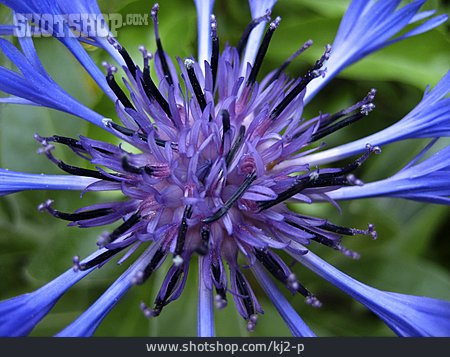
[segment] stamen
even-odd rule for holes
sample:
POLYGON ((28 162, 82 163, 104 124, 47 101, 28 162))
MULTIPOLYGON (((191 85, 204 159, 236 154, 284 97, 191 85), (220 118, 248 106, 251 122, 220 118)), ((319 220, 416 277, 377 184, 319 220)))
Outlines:
POLYGON ((300 48, 294 53, 280 66, 271 79, 272 81, 278 79, 281 74, 290 64, 293 61, 306 50, 310 47, 312 46, 313 42, 312 40, 309 40, 303 44, 301 48, 300 48))
POLYGON ((211 269, 215 283, 216 281, 215 285, 217 296, 216 294, 215 301, 216 306, 218 309, 222 309, 227 306, 228 303, 227 300, 225 287, 217 286, 217 283, 221 281, 220 277, 220 273, 219 264, 212 263, 211 265, 211 269))
POLYGON ((77 139, 55 135, 54 135, 50 137, 42 137, 36 133, 35 135, 34 133, 34 138, 39 142, 44 145, 44 142, 54 142, 65 145, 69 147, 73 150, 86 151, 79 141, 77 139))
MULTIPOLYGON (((311 142, 317 141, 318 140, 332 133, 353 123, 359 120, 364 117, 368 114, 368 110, 363 112, 357 113, 346 118, 339 122, 332 125, 330 125, 322 129, 320 129, 315 133, 311 136, 311 142)), ((375 106, 372 103, 373 107, 375 106)))
POLYGON ((106 79, 108 84, 111 89, 116 95, 118 99, 122 104, 125 108, 135 109, 134 107, 126 95, 117 83, 114 77, 113 73, 117 73, 117 68, 108 64, 107 62, 103 62, 103 66, 107 69, 107 74, 106 79))
POLYGON ((283 283, 287 283, 288 278, 282 268, 275 259, 262 249, 254 249, 255 255, 255 256, 272 275, 277 279, 283 283))
POLYGON ((166 253, 163 249, 159 248, 154 255, 151 260, 149 264, 142 270, 136 273, 132 280, 132 283, 136 285, 140 285, 144 283, 151 275, 159 265, 161 261, 165 258, 166 254, 166 253))
POLYGON ((238 293, 242 296, 241 298, 243 302, 248 316, 249 316, 248 321, 248 330, 251 331, 254 329, 256 323, 257 317, 252 299, 248 289, 247 284, 240 271, 236 269, 236 281, 238 293))
POLYGON ((140 45, 138 48, 138 49, 141 53, 143 57, 143 61, 144 69, 147 68, 149 68, 149 62, 153 57, 152 53, 148 51, 144 45, 140 45))
POLYGON ((226 299, 223 298, 223 294, 225 293, 224 289, 218 289, 216 288, 217 293, 214 299, 215 299, 215 304, 217 309, 222 309, 226 307, 228 303, 226 299))
POLYGON ((318 187, 337 186, 352 185, 361 183, 355 178, 352 178, 349 173, 357 168, 373 153, 377 154, 381 152, 381 149, 377 146, 374 147, 367 143, 366 148, 366 152, 359 158, 352 163, 346 166, 337 172, 320 174, 317 172, 313 172, 307 176, 300 177, 296 181, 290 188, 278 194, 276 199, 265 201, 259 201, 258 204, 260 211, 267 209, 279 203, 283 202, 306 188, 318 187))
POLYGON ((327 222, 320 226, 318 226, 322 229, 339 234, 351 236, 356 235, 369 235, 374 239, 378 238, 377 237, 377 233, 373 224, 368 224, 368 228, 369 229, 365 230, 354 228, 349 228, 336 225, 327 221, 327 222))
POLYGON ((185 59, 184 64, 187 70, 189 79, 194 91, 195 97, 196 95, 197 100, 202 112, 203 112, 207 105, 205 97, 202 89, 198 81, 197 77, 195 73, 194 66, 195 62, 194 61, 190 59, 185 59))
MULTIPOLYGON (((115 123, 111 120, 109 118, 109 120, 105 122, 105 125, 112 128, 117 131, 124 135, 132 137, 136 134, 142 141, 147 142, 147 137, 146 135, 121 126, 115 123)), ((155 140, 157 145, 161 147, 165 147, 166 141, 156 138, 155 140)), ((172 143, 170 145, 173 150, 178 150, 178 146, 177 143, 170 142, 172 143)))
POLYGON ((257 177, 255 172, 247 175, 246 178, 240 187, 236 191, 222 207, 212 215, 206 218, 202 219, 202 223, 209 224, 218 220, 225 215, 228 211, 234 204, 238 200, 239 200, 257 177))
POLYGON ((161 312, 163 307, 168 304, 167 300, 168 300, 174 291, 178 283, 178 282, 182 276, 183 270, 179 267, 173 274, 168 284, 167 289, 163 297, 161 298, 158 296, 155 301, 154 305, 155 305, 153 310, 152 311, 152 316, 158 316, 161 312))
POLYGON ((165 53, 162 45, 159 33, 158 20, 159 3, 155 3, 151 11, 151 16, 153 20, 154 26, 154 30, 155 38, 157 46, 157 52, 159 55, 161 62, 162 69, 166 79, 169 85, 173 85, 174 83, 171 75, 170 72, 165 53))
POLYGON ((292 89, 286 96, 273 110, 270 115, 270 118, 273 120, 277 118, 284 110, 306 87, 312 80, 318 77, 324 73, 322 70, 320 70, 326 60, 328 59, 331 52, 331 46, 327 45, 324 53, 320 59, 316 61, 314 65, 302 78, 299 84, 292 89))
POLYGON ((210 231, 208 227, 209 226, 203 226, 201 229, 201 241, 199 245, 196 250, 196 251, 198 254, 203 256, 206 255, 209 249, 210 231))
POLYGON ((67 213, 56 210, 51 207, 54 201, 49 199, 42 203, 38 206, 38 210, 41 212, 45 210, 55 217, 64 220, 71 221, 75 222, 85 220, 97 218, 108 215, 108 214, 113 213, 113 208, 104 208, 92 210, 73 213, 67 213))
POLYGON ((222 150, 223 150, 225 143, 225 138, 226 134, 230 131, 231 127, 230 124, 230 116, 228 110, 224 109, 222 110, 221 110, 220 114, 222 118, 222 126, 223 130, 222 137, 222 150))
POLYGON ((125 246, 109 250, 107 250, 96 257, 87 262, 83 263, 80 263, 80 258, 77 256, 73 257, 72 262, 73 260, 73 270, 76 271, 83 271, 94 267, 104 262, 115 255, 129 246, 130 245, 125 246))
POLYGON ((187 205, 184 210, 183 215, 179 229, 177 239, 176 245, 174 253, 175 259, 177 256, 181 256, 182 251, 183 251, 186 235, 188 228, 187 219, 190 219, 192 215, 192 207, 191 205, 187 205))
POLYGON ((150 53, 146 51, 145 47, 142 46, 142 51, 144 58, 143 83, 143 87, 146 94, 149 99, 154 99, 160 106, 166 114, 171 120, 172 114, 170 110, 170 107, 167 101, 161 93, 156 85, 152 79, 150 73, 149 61, 152 57, 150 53))
POLYGON ((217 35, 217 23, 215 15, 211 15, 211 28, 212 46, 211 61, 210 59, 211 65, 212 76, 213 82, 213 91, 216 86, 216 80, 218 67, 219 55, 219 38, 217 35))
POLYGON ((317 132, 313 134, 311 138, 311 142, 318 140, 334 132, 359 120, 370 113, 376 106, 372 103, 375 98, 376 90, 372 89, 363 100, 348 108, 334 114, 321 121, 320 126, 317 132), (344 116, 344 119, 332 125, 331 124, 344 116), (348 115, 352 112, 359 109, 360 111, 352 115, 348 115))
POLYGON ((134 62, 129 54, 125 48, 116 41, 113 37, 109 36, 107 38, 108 42, 114 46, 122 57, 131 73, 133 78, 136 78, 136 70, 137 72, 136 66, 134 62))
POLYGON ((260 17, 254 19, 249 23, 245 29, 239 42, 236 48, 240 57, 242 57, 242 53, 247 43, 252 30, 259 24, 264 21, 268 22, 269 20, 270 22, 270 14, 271 14, 270 10, 267 10, 266 14, 260 17))
POLYGON ((271 39, 274 32, 278 27, 281 20, 278 16, 273 22, 271 22, 259 49, 253 66, 248 79, 247 80, 246 86, 252 86, 256 80, 257 75, 260 69, 271 39))
POLYGON ((128 156, 126 155, 124 155, 121 160, 121 164, 123 169, 128 172, 136 174, 141 174, 142 172, 143 168, 140 167, 136 167, 130 164, 128 160, 128 156))
POLYGON ((235 155, 238 151, 240 148, 243 141, 245 135, 246 127, 242 125, 239 130, 238 136, 236 138, 229 152, 226 157, 226 166, 229 167, 235 155))
POLYGON ((137 223, 140 221, 141 217, 140 213, 138 212, 136 213, 135 213, 123 223, 120 226, 113 230, 113 232, 107 235, 102 234, 97 242, 98 247, 103 247, 108 244, 115 241, 117 239, 121 236, 131 228, 137 223))

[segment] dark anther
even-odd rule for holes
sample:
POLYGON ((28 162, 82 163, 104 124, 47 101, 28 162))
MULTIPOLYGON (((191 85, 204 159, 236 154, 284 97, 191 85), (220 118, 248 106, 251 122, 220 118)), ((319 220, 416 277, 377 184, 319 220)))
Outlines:
POLYGON ((183 271, 181 268, 178 268, 172 276, 168 284, 166 292, 162 298, 158 296, 155 301, 155 306, 153 312, 154 312, 154 316, 158 316, 162 310, 163 307, 168 304, 167 300, 169 299, 177 285, 180 278, 182 277, 183 271))
POLYGON ((248 289, 247 284, 242 274, 239 270, 236 270, 236 280, 238 292, 242 297, 243 302, 247 313, 249 317, 255 314, 255 308, 248 289))
POLYGON ((53 135, 52 137, 41 138, 49 142, 55 142, 60 144, 65 145, 73 149, 85 151, 84 147, 81 144, 77 139, 66 137, 61 136, 57 135, 53 135))
POLYGON ((39 211, 43 211, 45 210, 55 217, 58 218, 69 221, 79 221, 92 219, 97 218, 107 215, 114 212, 112 208, 103 208, 73 213, 67 213, 56 210, 51 207, 53 200, 47 200, 47 201, 39 205, 38 208, 39 211))
POLYGON ((160 5, 156 4, 152 7, 151 14, 153 20, 154 26, 154 28, 155 38, 157 46, 157 52, 161 61, 161 67, 162 65, 163 72, 170 86, 174 84, 169 68, 164 50, 161 41, 159 34, 158 19, 157 14, 158 16, 159 6, 160 5))
POLYGON ((211 28, 212 44, 211 63, 211 67, 213 83, 213 91, 216 85, 216 80, 218 67, 219 55, 219 38, 217 34, 217 23, 216 19, 214 15, 211 15, 211 28))
MULTIPOLYGON (((57 135, 54 135, 50 137, 43 137, 43 138, 36 134, 35 137, 38 141, 42 143, 43 139, 44 140, 48 142, 53 142, 61 144, 67 146, 75 152, 79 151, 86 152, 86 149, 84 148, 79 140, 73 138, 65 137, 57 135)), ((98 147, 92 146, 92 148, 96 150, 105 154, 111 154, 111 152, 105 149, 98 147)))
POLYGON ((290 225, 305 232, 313 235, 315 237, 311 238, 311 239, 315 241, 328 247, 335 248, 337 247, 340 242, 340 240, 332 240, 317 232, 315 232, 303 226, 301 226, 294 222, 290 220, 286 219, 285 222, 290 225))
POLYGON ((291 102, 302 92, 311 81, 321 75, 320 69, 328 58, 331 51, 331 47, 327 46, 324 54, 314 65, 301 79, 300 83, 295 86, 277 106, 273 110, 270 115, 271 119, 276 119, 291 102))
POLYGON ((206 218, 202 219, 202 223, 208 224, 218 220, 225 215, 234 204, 238 200, 239 200, 257 177, 255 172, 254 172, 247 175, 244 181, 235 192, 222 207, 218 210, 212 215, 206 218))
POLYGON ((170 119, 172 116, 169 105, 167 101, 162 95, 150 76, 150 71, 149 67, 145 67, 143 73, 143 78, 144 90, 147 96, 150 99, 154 98, 161 107, 170 119))
POLYGON ((255 249, 255 256, 271 274, 277 279, 283 283, 286 283, 287 279, 287 277, 284 271, 280 265, 278 263, 272 256, 262 249, 255 249))
POLYGON ((303 44, 303 46, 290 56, 278 69, 274 74, 271 79, 272 81, 277 79, 285 69, 289 66, 291 62, 301 54, 313 44, 313 40, 309 40, 303 44))
POLYGON ((73 258, 74 267, 74 271, 75 270, 83 271, 94 267, 104 262, 118 253, 128 247, 128 246, 129 245, 109 250, 107 250, 96 257, 92 259, 85 263, 81 263, 79 262, 79 258, 77 256, 73 258))
POLYGON ((143 284, 151 275, 155 270, 166 255, 165 251, 163 249, 159 248, 155 253, 150 262, 144 269, 144 270, 138 272, 134 278, 133 281, 134 284, 139 285, 143 284))
POLYGON ((141 174, 143 169, 141 167, 137 167, 130 164, 126 155, 124 155, 121 160, 121 164, 123 169, 128 172, 136 174, 141 174))
POLYGON ((362 113, 356 113, 334 124, 327 126, 323 128, 319 128, 319 130, 311 136, 311 142, 317 141, 318 140, 332 133, 353 123, 357 121, 366 116, 366 114, 362 113))
POLYGON ((260 69, 271 39, 274 32, 279 25, 281 18, 277 17, 273 22, 271 22, 259 49, 252 69, 245 85, 249 86, 253 85, 256 80, 257 75, 260 69))
POLYGON ((188 228, 187 219, 191 218, 192 214, 192 207, 191 205, 187 205, 184 210, 182 220, 179 228, 176 245, 174 253, 175 257, 181 255, 182 251, 183 251, 186 235, 188 228))
MULTIPOLYGON (((126 136, 130 136, 130 137, 136 134, 138 135, 138 136, 142 141, 147 142, 147 137, 146 135, 121 126, 117 124, 110 120, 108 120, 106 125, 110 126, 115 130, 126 136)), ((157 145, 161 147, 165 147, 166 141, 156 138, 155 140, 157 145)), ((177 150, 177 144, 172 142, 170 145, 173 150, 177 150)))
MULTIPOLYGON (((224 287, 219 287, 215 284, 216 291, 217 295, 221 298, 217 299, 216 297, 216 305, 219 309, 224 307, 227 305, 227 301, 226 290, 224 287)), ((221 279, 220 278, 220 271, 219 264, 213 264, 215 263, 211 264, 211 270, 213 275, 214 281, 220 284, 221 279)))
POLYGON ((194 61, 190 59, 186 59, 184 63, 187 70, 189 79, 194 91, 195 96, 202 111, 203 112, 206 107, 206 100, 202 89, 198 81, 194 68, 194 61))
POLYGON ((229 152, 226 157, 226 166, 228 167, 231 163, 234 158, 234 157, 240 148, 243 141, 245 135, 246 127, 242 125, 239 130, 238 136, 236 138, 229 152))
POLYGON ((96 178, 109 181, 116 181, 111 177, 107 176, 102 173, 98 171, 72 166, 67 164, 62 161, 58 160, 57 164, 60 169, 70 174, 75 175, 89 177, 96 178))
POLYGON ((126 95, 117 83, 111 71, 106 77, 107 82, 109 86, 113 91, 116 95, 119 100, 123 105, 126 108, 134 109, 134 107, 126 95))
POLYGON ((267 12, 265 15, 254 19, 247 25, 237 46, 237 50, 240 58, 242 55, 242 53, 248 41, 248 39, 252 30, 259 24, 264 21, 270 21, 270 12, 267 12))
POLYGON ((123 223, 109 234, 101 236, 97 243, 100 247, 102 247, 112 242, 113 242, 140 221, 141 217, 139 213, 135 213, 130 217, 123 223))
POLYGON ((222 118, 222 125, 223 129, 222 138, 222 148, 223 150, 225 139, 225 135, 229 132, 231 128, 230 123, 230 116, 228 110, 224 109, 222 110, 221 110, 220 114, 222 118))
POLYGON ((124 60, 134 79, 135 77, 136 79, 136 66, 134 62, 129 54, 125 48, 121 46, 118 51, 124 60))
POLYGON ((198 254, 203 256, 206 255, 209 249, 210 231, 208 227, 207 226, 203 226, 201 229, 201 241, 199 245, 196 250, 196 251, 198 254))

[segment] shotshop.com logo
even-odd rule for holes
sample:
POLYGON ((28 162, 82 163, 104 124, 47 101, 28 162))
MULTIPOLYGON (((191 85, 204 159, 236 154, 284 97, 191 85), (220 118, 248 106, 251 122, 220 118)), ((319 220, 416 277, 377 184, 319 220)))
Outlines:
POLYGON ((117 30, 126 26, 144 26, 149 24, 149 14, 145 14, 131 13, 124 15, 117 13, 105 14, 85 13, 63 14, 43 14, 31 13, 29 14, 17 14, 15 24, 15 36, 18 37, 72 37, 76 38, 81 37, 105 37, 117 35, 117 30))

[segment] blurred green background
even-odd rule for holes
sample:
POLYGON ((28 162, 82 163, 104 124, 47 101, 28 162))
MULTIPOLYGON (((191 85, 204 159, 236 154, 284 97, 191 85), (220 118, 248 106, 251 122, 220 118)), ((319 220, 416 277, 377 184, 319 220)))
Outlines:
MULTIPOLYGON (((338 224, 354 227, 365 227, 368 222, 375 224, 379 238, 375 242, 366 237, 348 238, 343 243, 362 254, 359 261, 351 260, 334 251, 315 245, 310 246, 314 252, 350 275, 376 288, 411 294, 450 299, 449 262, 449 211, 447 207, 390 199, 368 199, 342 203, 343 214, 328 204, 303 205, 298 208, 303 212, 327 218, 338 224)), ((377 88, 376 110, 366 119, 329 137, 330 146, 365 136, 398 120, 411 110, 420 99, 427 84, 434 86, 449 67, 450 49, 448 27, 444 25, 430 32, 399 43, 369 57, 345 71, 328 85, 306 108, 305 117, 313 117, 319 113, 343 109, 363 97, 371 87, 377 88)), ((96 239, 103 229, 82 229, 66 226, 65 222, 37 212, 36 206, 48 198, 53 198, 58 209, 69 211, 91 203, 111 199, 110 194, 87 194, 81 200, 75 192, 24 192, 0 198, 0 300, 36 289, 67 269, 74 255, 86 256, 96 248, 96 239)), ((0 167, 36 173, 61 173, 45 157, 35 154, 38 147, 32 136, 36 132, 46 136, 56 134, 74 137, 83 134, 97 139, 114 140, 109 135, 77 118, 51 110, 18 106, 0 106, 0 167)), ((306 40, 312 38, 316 44, 292 64, 288 71, 293 77, 301 74, 319 57, 325 44, 332 42, 340 20, 349 1, 321 0, 280 0, 272 13, 283 18, 282 24, 273 37, 263 69, 266 73, 280 64, 306 40)), ((96 336, 196 336, 197 272, 193 263, 186 289, 179 300, 169 305, 157 319, 147 320, 138 308, 141 300, 152 302, 167 269, 167 263, 145 285, 131 289, 98 329, 96 336)), ((316 294, 323 303, 321 310, 306 305, 300 296, 285 295, 318 336, 392 336, 392 332, 369 311, 340 291, 297 264, 295 270, 303 284, 316 294)), ((53 39, 37 39, 36 43, 40 57, 49 73, 69 92, 85 104, 107 117, 116 118, 114 107, 62 45, 53 39)), ((71 289, 33 332, 34 336, 53 335, 72 321, 102 294, 127 265, 107 264, 71 289)), ((166 51, 172 56, 185 57, 196 53, 196 17, 193 2, 185 0, 160 0, 160 29, 166 51)), ((426 143, 422 140, 411 140, 383 147, 383 154, 369 160, 359 171, 359 177, 367 181, 387 177, 412 159, 426 143)), ((215 9, 222 43, 236 44, 251 15, 245 0, 216 0, 215 9)), ((265 311, 252 336, 288 336, 289 331, 270 302, 252 278, 247 274, 265 311)), ((155 49, 151 25, 120 28, 118 39, 140 63, 138 45, 145 44, 151 51, 155 49)), ((218 336, 248 335, 245 322, 236 314, 231 297, 229 307, 216 313, 216 330, 218 336)), ((148 13, 152 4, 147 0, 102 0, 99 5, 104 13, 148 13)), ((62 150, 57 152, 64 161, 76 165, 84 164, 68 151, 62 150)), ((442 1, 429 1, 424 9, 438 8, 439 13, 449 12, 442 1)), ((90 49, 93 58, 99 63, 108 57, 101 50, 90 49)), ((8 22, 8 11, 3 7, 0 13, 1 23, 8 22)), ((4 57, 0 57, 3 64, 9 66, 4 57)), ((441 147, 449 141, 436 145, 441 147)))

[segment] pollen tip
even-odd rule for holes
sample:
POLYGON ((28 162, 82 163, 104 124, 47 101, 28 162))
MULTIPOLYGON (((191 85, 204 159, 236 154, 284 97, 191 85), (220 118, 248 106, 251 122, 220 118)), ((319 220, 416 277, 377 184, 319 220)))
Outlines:
POLYGON ((352 184, 353 185, 359 186, 363 186, 364 184, 364 182, 356 177, 354 174, 350 174, 346 177, 348 181, 348 182, 352 184))
POLYGON ((74 256, 72 259, 73 267, 74 268, 72 268, 74 272, 77 272, 81 270, 80 259, 80 257, 78 256, 74 256))
POLYGON ((291 273, 287 278, 287 283, 290 288, 296 291, 298 290, 300 286, 297 279, 296 275, 293 273, 291 273))
POLYGON ((50 153, 51 151, 55 149, 54 145, 48 144, 48 143, 45 139, 41 141, 41 145, 42 143, 43 147, 38 148, 37 151, 38 154, 46 154, 46 155, 50 153))
POLYGON ((37 209, 39 210, 37 211, 43 212, 44 210, 48 210, 48 208, 52 205, 54 201, 50 199, 47 199, 46 201, 38 205, 37 209))
POLYGON ((141 285, 143 283, 144 273, 141 269, 140 271, 136 272, 136 273, 131 279, 131 283, 134 285, 141 285))
POLYGON ((174 256, 173 260, 173 264, 177 267, 181 265, 184 261, 184 259, 179 255, 175 255, 177 256, 174 256))
POLYGON ((247 329, 249 332, 253 332, 256 326, 256 323, 258 319, 258 316, 255 314, 253 314, 249 317, 247 325, 247 329))
POLYGON ((225 299, 221 296, 218 293, 215 297, 215 302, 216 308, 220 310, 226 307, 228 303, 226 299, 225 299))
POLYGON ((187 58, 186 60, 185 58, 184 64, 187 69, 191 69, 194 65, 195 63, 196 62, 191 59, 187 58))
POLYGON ((110 236, 108 231, 104 231, 99 237, 96 243, 99 248, 103 248, 105 245, 109 243, 109 236, 110 236))
POLYGON ((272 30, 276 29, 279 25, 281 21, 281 17, 279 16, 277 16, 274 21, 271 22, 270 27, 272 30))
POLYGON ((372 224, 368 224, 368 234, 370 234, 373 240, 376 240, 378 236, 377 235, 377 231, 376 233, 375 226, 372 224))
POLYGON ((160 4, 156 3, 152 6, 151 15, 152 17, 156 17, 158 13, 159 9, 159 5, 160 4))
POLYGON ((150 318, 155 316, 153 310, 148 307, 144 302, 141 302, 140 304, 140 308, 144 314, 147 318, 150 318))
POLYGON ((310 305, 315 308, 319 308, 323 305, 322 304, 314 295, 308 295, 305 300, 308 305, 310 305))
POLYGON ((367 103, 369 104, 364 104, 362 105, 360 110, 361 114, 367 115, 375 109, 375 104, 371 103, 367 103))
POLYGON ((112 119, 108 118, 104 118, 102 119, 102 123, 105 127, 109 127, 109 126, 112 121, 112 119))

